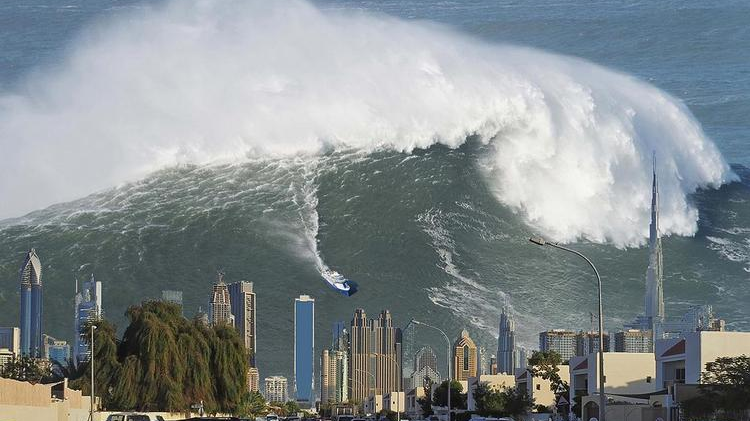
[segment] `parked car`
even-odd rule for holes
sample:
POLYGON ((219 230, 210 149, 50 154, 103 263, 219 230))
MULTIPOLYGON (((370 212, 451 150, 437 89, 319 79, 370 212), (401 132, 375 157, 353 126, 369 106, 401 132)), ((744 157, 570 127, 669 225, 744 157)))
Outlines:
POLYGON ((163 417, 159 415, 154 415, 142 413, 118 413, 116 414, 111 414, 107 417, 107 421, 164 421, 163 417))
POLYGON ((354 421, 354 416, 349 414, 343 414, 341 415, 337 415, 335 419, 337 421, 354 421))

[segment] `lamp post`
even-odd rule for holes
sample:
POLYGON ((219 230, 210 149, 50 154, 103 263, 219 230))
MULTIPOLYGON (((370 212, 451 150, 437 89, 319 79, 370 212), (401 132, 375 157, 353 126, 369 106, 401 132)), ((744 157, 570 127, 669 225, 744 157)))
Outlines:
POLYGON ((93 421, 94 405, 94 369, 94 331, 97 327, 93 324, 91 324, 90 329, 91 340, 90 345, 90 377, 91 385, 90 408, 90 421, 93 421))
POLYGON ((599 329, 598 333, 599 339, 599 393, 600 397, 599 410, 599 421, 605 421, 606 401, 606 397, 604 391, 604 351, 603 328, 602 288, 601 278, 598 271, 591 260, 578 251, 568 248, 554 242, 550 242, 540 237, 532 237, 528 241, 540 246, 548 246, 562 250, 576 255, 585 260, 592 269, 597 278, 598 290, 598 309, 599 329))
POLYGON ((451 345, 450 340, 447 335, 444 331, 436 327, 423 322, 412 319, 410 323, 427 327, 436 330, 442 334, 445 339, 447 343, 447 352, 448 374, 447 396, 448 414, 448 421, 451 421, 451 385, 452 381, 451 366, 451 345))

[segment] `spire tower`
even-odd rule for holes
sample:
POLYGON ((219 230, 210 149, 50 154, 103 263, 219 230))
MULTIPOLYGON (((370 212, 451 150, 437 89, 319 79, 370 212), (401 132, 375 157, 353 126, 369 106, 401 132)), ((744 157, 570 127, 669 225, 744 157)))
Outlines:
POLYGON ((659 209, 658 182, 656 172, 656 163, 654 154, 652 190, 651 219, 649 235, 649 265, 647 270, 646 281, 645 314, 647 322, 655 336, 659 326, 664 320, 665 314, 663 294, 663 276, 662 251, 661 238, 659 230, 659 209))

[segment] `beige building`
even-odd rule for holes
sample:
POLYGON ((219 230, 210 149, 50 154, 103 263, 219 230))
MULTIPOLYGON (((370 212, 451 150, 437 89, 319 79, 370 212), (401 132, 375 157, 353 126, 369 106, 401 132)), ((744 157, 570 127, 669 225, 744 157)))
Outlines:
POLYGON ((377 414, 383 409, 383 395, 379 394, 374 394, 376 395, 371 395, 366 398, 363 402, 363 409, 364 413, 368 415, 377 414))
POLYGON ((260 392, 259 383, 259 370, 255 367, 250 367, 247 374, 248 388, 249 392, 260 392))
MULTIPOLYGON (((647 396, 656 391, 655 368, 654 354, 646 353, 604 353, 605 393, 619 402, 628 401, 630 396, 647 396)), ((570 393, 567 401, 571 402, 579 396, 586 401, 582 403, 585 419, 598 416, 599 369, 598 354, 590 354, 585 357, 573 357, 569 362, 569 377, 570 393), (585 399, 589 397, 596 399, 585 399)), ((630 401, 643 403, 641 399, 634 399, 630 401)))
MULTIPOLYGON (((537 377, 532 376, 530 371, 526 369, 519 369, 515 374, 516 387, 521 390, 526 390, 529 396, 534 399, 535 404, 539 405, 550 406, 555 405, 555 395, 551 388, 550 381, 537 377)), ((560 365, 560 371, 564 373, 567 369, 567 365, 560 365)))
POLYGON ((373 394, 381 395, 402 389, 401 384, 400 368, 402 364, 401 357, 401 330, 394 325, 389 310, 383 310, 376 319, 368 320, 365 311, 357 308, 351 322, 349 332, 350 344, 347 363, 350 381, 348 399, 357 402, 363 402, 373 394))
POLYGON ((227 324, 234 326, 234 317, 231 310, 231 303, 228 288, 223 279, 224 274, 220 272, 218 274, 217 283, 213 285, 211 298, 210 301, 210 319, 212 325, 227 324))
POLYGON ((475 377, 477 370, 477 348, 474 342, 469 336, 467 331, 463 330, 460 337, 456 341, 454 344, 453 361, 453 380, 466 381, 471 377, 475 377))
POLYGON ((405 394, 404 392, 390 392, 383 396, 383 408, 387 411, 404 413, 406 411, 405 394))
POLYGON ((0 378, 0 417, 4 421, 27 421, 31 420, 50 421, 87 421, 89 414, 90 398, 82 395, 80 391, 69 389, 66 381, 55 384, 35 384, 0 378))
POLYGON ((686 334, 684 338, 674 339, 656 340, 656 383, 661 388, 667 388, 676 383, 699 384, 701 375, 704 371, 706 363, 715 361, 719 357, 732 357, 744 354, 750 356, 750 332, 697 331, 686 334))
POLYGON ((494 375, 483 375, 469 378, 467 382, 467 409, 470 411, 475 411, 476 409, 475 392, 479 384, 486 383, 491 388, 495 390, 500 390, 504 388, 511 388, 516 387, 516 380, 514 375, 506 374, 498 374, 494 375))

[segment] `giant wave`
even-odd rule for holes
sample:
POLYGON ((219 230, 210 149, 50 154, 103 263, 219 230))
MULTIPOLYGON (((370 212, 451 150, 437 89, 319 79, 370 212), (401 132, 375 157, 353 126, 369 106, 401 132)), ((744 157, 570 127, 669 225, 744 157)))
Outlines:
POLYGON ((665 234, 691 235, 696 231, 698 214, 687 196, 701 187, 715 187, 735 178, 725 161, 682 102, 637 79, 581 60, 510 45, 491 45, 443 27, 350 11, 322 11, 303 1, 276 2, 228 0, 171 1, 97 24, 80 35, 64 63, 53 69, 41 69, 14 90, 0 94, 0 217, 11 216, 144 176, 154 170, 182 163, 205 164, 242 161, 248 158, 318 154, 341 149, 410 151, 438 144, 456 148, 472 137, 492 146, 482 161, 485 176, 499 201, 519 213, 532 228, 561 241, 585 239, 624 246, 641 244, 647 233, 651 156, 656 153, 662 194, 662 228, 665 234))

